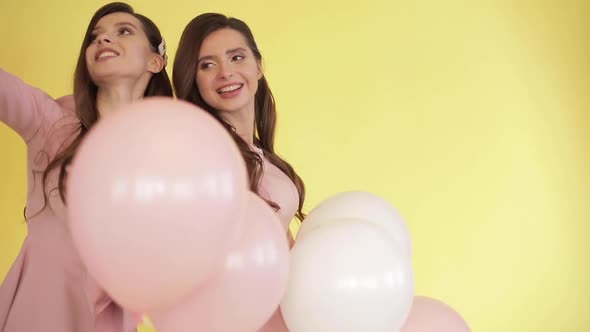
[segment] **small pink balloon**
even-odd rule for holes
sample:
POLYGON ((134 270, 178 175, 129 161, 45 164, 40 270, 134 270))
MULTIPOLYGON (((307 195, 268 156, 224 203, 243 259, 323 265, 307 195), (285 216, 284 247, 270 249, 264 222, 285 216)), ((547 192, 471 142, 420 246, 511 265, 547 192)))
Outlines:
POLYGON ((470 328, 460 315, 449 306, 442 302, 432 298, 421 296, 415 296, 409 316, 400 332, 471 332, 470 328))
POLYGON ((229 247, 228 235, 237 232, 244 211, 248 186, 245 165, 238 149, 230 135, 211 115, 191 104, 162 97, 144 99, 127 106, 100 120, 90 131, 79 148, 69 171, 67 187, 68 219, 73 240, 90 274, 121 306, 136 312, 144 312, 169 305, 177 301, 208 278, 219 266, 229 247))
POLYGON ((278 307, 286 288, 289 268, 289 249, 286 235, 277 215, 267 203, 250 191, 243 232, 225 258, 225 263, 219 275, 194 292, 184 301, 164 311, 150 313, 153 322, 159 332, 191 332, 196 331, 219 332, 254 332, 266 323, 278 307))

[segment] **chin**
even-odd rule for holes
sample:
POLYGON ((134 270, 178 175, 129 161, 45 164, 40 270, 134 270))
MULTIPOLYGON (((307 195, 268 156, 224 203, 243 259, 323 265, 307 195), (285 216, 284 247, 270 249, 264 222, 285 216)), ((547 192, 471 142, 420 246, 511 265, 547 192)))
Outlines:
POLYGON ((212 106, 221 113, 226 113, 230 114, 235 113, 241 112, 240 111, 248 108, 247 104, 239 103, 241 104, 235 103, 236 104, 224 103, 220 103, 216 106, 212 106))
POLYGON ((234 114, 239 113, 239 108, 218 108, 219 112, 221 113, 230 114, 234 114))
POLYGON ((91 76, 93 82, 97 85, 102 85, 107 84, 112 82, 116 82, 117 78, 121 77, 119 76, 120 73, 114 72, 110 73, 103 73, 92 75, 91 76))

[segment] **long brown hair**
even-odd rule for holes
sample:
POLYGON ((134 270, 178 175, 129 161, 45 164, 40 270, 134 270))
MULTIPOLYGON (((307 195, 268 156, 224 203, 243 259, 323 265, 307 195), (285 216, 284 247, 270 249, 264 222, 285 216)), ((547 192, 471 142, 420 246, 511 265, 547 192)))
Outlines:
MULTIPOLYGON (((257 153, 252 151, 247 142, 242 139, 236 132, 234 127, 220 115, 218 111, 207 104, 200 95, 196 83, 196 77, 198 53, 205 38, 212 33, 220 29, 229 28, 241 33, 247 41, 249 47, 258 61, 262 63, 262 57, 251 31, 247 24, 241 20, 216 13, 205 13, 196 17, 187 25, 182 34, 176 54, 173 69, 173 84, 177 98, 188 101, 204 109, 218 120, 229 132, 238 146, 245 161, 250 179, 250 189, 257 193, 262 177, 262 159, 257 153)), ((258 89, 255 96, 255 126, 254 141, 257 146, 262 149, 266 158, 288 176, 296 186, 299 196, 299 204, 296 216, 299 220, 303 220, 305 216, 302 210, 305 197, 305 187, 302 180, 289 163, 284 160, 275 153, 274 146, 276 119, 276 110, 275 101, 264 74, 258 82, 258 89)), ((275 203, 269 202, 274 208, 281 208, 275 203)))
MULTIPOLYGON (((96 100, 98 88, 89 75, 85 54, 86 50, 93 40, 92 31, 101 18, 112 13, 126 13, 132 15, 142 23, 144 31, 154 52, 158 53, 158 47, 163 41, 162 35, 156 25, 148 18, 135 12, 130 5, 119 2, 113 2, 98 9, 93 16, 88 26, 82 43, 74 76, 74 89, 75 113, 80 122, 78 130, 68 146, 60 149, 56 156, 51 160, 43 172, 42 178, 44 197, 44 209, 47 205, 48 200, 47 183, 49 173, 55 169, 59 169, 58 190, 62 201, 66 203, 65 196, 66 168, 71 162, 79 146, 88 130, 95 124, 98 118, 98 112, 96 108, 96 100)), ((173 96, 172 85, 164 67, 160 72, 153 75, 148 84, 143 96, 173 96)))

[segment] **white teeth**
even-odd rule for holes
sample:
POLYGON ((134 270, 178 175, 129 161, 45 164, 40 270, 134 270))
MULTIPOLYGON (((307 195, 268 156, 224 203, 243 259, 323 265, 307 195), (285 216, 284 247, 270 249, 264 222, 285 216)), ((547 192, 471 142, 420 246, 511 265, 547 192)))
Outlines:
POLYGON ((236 85, 232 85, 225 87, 224 87, 218 90, 220 93, 233 91, 238 89, 243 85, 239 84, 234 84, 236 85))
POLYGON ((117 54, 111 51, 106 51, 101 53, 100 53, 98 57, 98 59, 105 57, 110 57, 117 56, 117 54))

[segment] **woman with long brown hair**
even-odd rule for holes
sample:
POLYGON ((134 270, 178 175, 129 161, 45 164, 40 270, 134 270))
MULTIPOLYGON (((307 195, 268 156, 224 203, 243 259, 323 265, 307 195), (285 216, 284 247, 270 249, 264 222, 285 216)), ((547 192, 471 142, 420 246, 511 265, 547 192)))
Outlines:
MULTIPOLYGON (((177 98, 188 101, 202 108, 215 117, 229 132, 238 146, 245 161, 250 179, 250 189, 264 199, 276 210, 292 244, 293 240, 289 231, 289 224, 295 215, 301 222, 305 216, 302 210, 305 196, 304 183, 292 166, 277 154, 274 147, 276 116, 276 108, 274 99, 262 69, 262 56, 249 27, 241 20, 214 13, 207 13, 195 17, 186 27, 182 35, 176 55, 173 70, 173 83, 177 98)), ((260 331, 287 331, 279 309, 260 331)))
POLYGON ((0 120, 17 132, 27 144, 28 166, 28 191, 25 215, 29 232, 17 258, 0 288, 0 331, 8 332, 19 331, 135 331, 135 322, 102 291, 86 272, 69 235, 67 224, 64 211, 67 202, 64 202, 68 167, 85 135, 95 123, 118 108, 146 96, 172 96, 172 88, 165 69, 166 64, 165 43, 156 25, 148 18, 135 12, 129 5, 122 3, 110 3, 98 9, 92 18, 85 33, 74 77, 74 94, 57 99, 52 98, 43 92, 26 84, 16 77, 0 69, 0 120))
POLYGON ((274 145, 276 118, 276 108, 274 99, 262 69, 262 57, 250 28, 241 20, 214 13, 205 13, 194 18, 186 27, 181 37, 175 59, 173 71, 173 83, 177 98, 188 101, 202 108, 215 117, 230 133, 240 149, 246 164, 250 180, 250 189, 266 200, 277 212, 286 230, 294 215, 300 220, 304 219, 303 207, 305 195, 304 183, 292 166, 276 153, 274 145))

